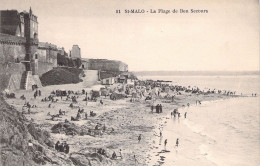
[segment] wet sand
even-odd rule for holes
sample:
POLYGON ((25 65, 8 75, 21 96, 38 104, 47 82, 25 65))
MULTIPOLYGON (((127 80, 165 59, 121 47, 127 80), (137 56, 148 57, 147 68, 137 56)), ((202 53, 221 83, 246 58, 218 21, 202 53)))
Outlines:
MULTIPOLYGON (((176 95, 174 102, 171 102, 171 99, 166 99, 162 98, 167 94, 162 92, 155 102, 163 105, 163 114, 152 113, 150 107, 152 103, 149 101, 145 101, 144 97, 138 101, 130 102, 130 98, 127 98, 113 101, 108 97, 101 97, 104 103, 102 106, 100 103, 100 97, 97 102, 89 101, 87 105, 85 101, 83 101, 85 95, 78 95, 77 99, 78 103, 73 105, 84 109, 88 114, 88 120, 82 119, 78 121, 70 121, 71 116, 76 117, 79 108, 69 108, 71 101, 66 101, 65 98, 55 97, 55 99, 60 99, 56 104, 49 101, 45 102, 41 102, 42 98, 49 96, 52 91, 59 89, 78 91, 81 92, 82 88, 89 92, 93 89, 98 91, 101 85, 96 85, 87 88, 81 83, 77 84, 57 85, 39 88, 43 94, 35 99, 33 96, 34 92, 30 90, 28 91, 21 90, 16 92, 16 99, 7 99, 7 103, 14 106, 17 110, 22 112, 22 107, 26 101, 20 99, 20 96, 24 94, 27 100, 32 105, 37 105, 37 108, 31 108, 31 114, 24 114, 28 120, 31 120, 42 128, 50 132, 52 141, 55 143, 59 140, 67 142, 70 146, 70 153, 75 152, 94 152, 98 148, 104 148, 108 153, 109 157, 111 157, 114 150, 118 156, 120 148, 122 152, 122 159, 120 156, 115 160, 111 160, 111 165, 133 165, 137 164, 142 165, 159 165, 162 160, 157 156, 153 156, 153 151, 159 148, 159 144, 155 141, 159 138, 159 127, 164 125, 171 112, 174 108, 187 107, 187 102, 191 105, 196 105, 196 100, 205 101, 223 99, 233 97, 220 94, 198 95, 184 92, 180 95, 176 95), (88 135, 81 136, 77 135, 73 136, 69 135, 51 133, 51 129, 54 124, 65 121, 65 119, 79 126, 85 126, 94 129, 97 123, 99 123, 106 126, 106 131, 101 135, 92 136, 88 135), (59 114, 59 109, 65 111, 65 115, 55 121, 50 120, 51 117, 47 115, 49 111, 51 115, 59 114), (97 116, 93 117, 89 117, 89 112, 91 111, 97 112, 97 116), (141 133, 141 142, 138 141, 138 137, 141 133), (49 104, 51 104, 51 108, 47 108, 49 104), (111 133, 112 127, 115 131, 111 133), (136 160, 134 159, 134 155, 136 156, 136 160)), ((69 155, 59 152, 60 156, 65 159, 69 159, 69 155)), ((50 157, 55 154, 49 153, 50 157)), ((67 165, 72 164, 68 162, 67 165)))

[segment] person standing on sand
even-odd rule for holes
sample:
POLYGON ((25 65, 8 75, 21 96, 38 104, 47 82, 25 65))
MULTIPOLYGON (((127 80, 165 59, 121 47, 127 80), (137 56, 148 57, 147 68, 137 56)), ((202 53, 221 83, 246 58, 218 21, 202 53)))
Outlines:
POLYGON ((185 118, 186 118, 187 112, 185 112, 184 117, 185 118))
POLYGON ((67 155, 69 152, 69 146, 65 141, 64 146, 64 151, 67 155))
POLYGON ((64 152, 64 143, 61 143, 59 150, 60 148, 60 152, 64 152))
POLYGON ((174 102, 174 96, 172 96, 172 102, 174 102))
POLYGON ((166 150, 167 140, 168 139, 165 139, 164 144, 166 150))
POLYGON ((159 104, 157 104, 156 107, 156 113, 159 113, 159 104))
POLYGON ((138 139, 139 144, 141 140, 141 134, 139 134, 138 139))
POLYGON ((119 152, 121 159, 123 159, 121 151, 121 148, 119 152))
POLYGON ((177 138, 175 147, 178 147, 179 143, 179 139, 177 138))
POLYGON ((55 144, 55 148, 58 152, 59 151, 60 143, 60 141, 56 141, 58 142, 55 144))
POLYGON ((134 156, 135 164, 136 166, 136 163, 140 163, 137 161, 135 154, 134 156))

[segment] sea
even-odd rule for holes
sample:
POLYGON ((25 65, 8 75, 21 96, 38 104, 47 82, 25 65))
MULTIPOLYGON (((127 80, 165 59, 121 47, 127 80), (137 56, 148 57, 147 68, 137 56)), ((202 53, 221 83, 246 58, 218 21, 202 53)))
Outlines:
POLYGON ((180 85, 193 87, 196 86, 203 90, 211 89, 236 91, 236 94, 242 94, 244 97, 217 100, 213 101, 206 101, 199 105, 193 105, 179 109, 179 112, 183 115, 187 111, 187 119, 181 116, 180 119, 169 116, 166 124, 163 129, 162 133, 163 137, 158 139, 155 143, 158 144, 158 149, 154 150, 153 155, 153 165, 178 166, 259 166, 260 164, 260 79, 260 75, 242 75, 222 76, 138 76, 139 79, 165 80, 170 81, 175 85, 180 85), (178 137, 179 143, 178 148, 175 144, 178 137), (167 146, 162 142, 167 138, 167 146), (252 93, 258 95, 252 98, 252 93))

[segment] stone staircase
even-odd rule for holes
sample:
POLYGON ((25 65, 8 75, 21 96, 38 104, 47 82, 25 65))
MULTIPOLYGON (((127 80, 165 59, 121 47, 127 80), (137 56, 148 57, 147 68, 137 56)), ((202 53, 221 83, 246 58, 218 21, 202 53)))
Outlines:
POLYGON ((20 88, 26 90, 28 89, 28 83, 29 75, 31 71, 26 71, 24 72, 23 72, 20 85, 20 88))
POLYGON ((32 71, 26 71, 24 72, 23 72, 21 80, 21 87, 19 88, 27 90, 28 89, 29 75, 32 74, 32 71))
POLYGON ((41 82, 38 75, 32 75, 32 71, 27 71, 23 72, 21 79, 20 88, 21 89, 28 90, 32 88, 32 85, 36 84, 40 89, 42 86, 41 82))

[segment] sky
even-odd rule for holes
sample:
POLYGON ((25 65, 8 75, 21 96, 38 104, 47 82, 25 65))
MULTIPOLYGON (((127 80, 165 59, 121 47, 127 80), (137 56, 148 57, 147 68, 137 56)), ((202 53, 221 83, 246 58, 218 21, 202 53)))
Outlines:
POLYGON ((259 0, 159 0, 66 0, 22 0, 22 4, 20 0, 0 0, 0 10, 12 9, 16 9, 21 12, 32 7, 33 13, 38 16, 39 28, 39 38, 40 42, 47 42, 55 44, 59 47, 64 47, 67 53, 75 43, 81 48, 81 54, 83 58, 93 58, 119 60, 128 64, 131 71, 244 71, 260 70, 259 65, 259 0), (187 10, 194 9, 208 10, 208 13, 158 13, 158 8, 171 11, 183 9, 187 10), (125 13, 125 9, 144 9, 146 13, 125 13), (150 13, 150 9, 156 10, 157 13, 150 13), (120 10, 120 14, 116 13, 116 10, 120 10))

